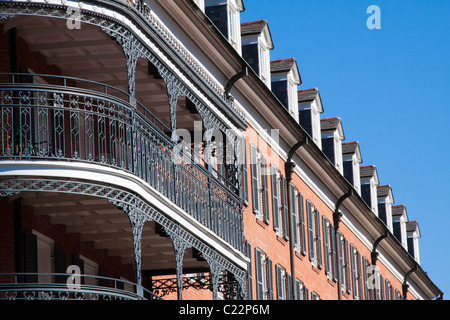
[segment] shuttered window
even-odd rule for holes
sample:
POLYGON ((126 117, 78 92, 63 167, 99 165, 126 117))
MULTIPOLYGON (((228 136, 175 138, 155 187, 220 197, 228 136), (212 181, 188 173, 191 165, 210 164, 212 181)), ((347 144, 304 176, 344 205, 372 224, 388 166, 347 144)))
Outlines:
POLYGON ((298 205, 299 209, 298 220, 298 225, 300 236, 300 241, 301 253, 306 256, 306 241, 305 228, 304 207, 304 201, 303 196, 300 192, 298 195, 298 205))
POLYGON ((263 208, 262 206, 263 212, 263 219, 267 225, 270 223, 269 212, 269 208, 268 181, 267 162, 265 158, 266 157, 261 157, 261 166, 262 184, 263 208))
POLYGON ((315 206, 308 200, 306 201, 308 236, 309 254, 310 260, 315 266, 321 269, 322 267, 322 256, 321 243, 320 220, 320 213, 318 209, 313 207, 315 206))
POLYGON ((268 284, 267 282, 268 292, 268 298, 269 300, 273 300, 274 299, 273 288, 273 274, 272 267, 273 263, 271 259, 269 258, 267 258, 267 278, 268 284))
POLYGON ((299 232, 298 211, 298 202, 297 200, 298 192, 296 188, 293 184, 290 184, 289 190, 290 194, 290 200, 291 222, 293 226, 293 231, 292 240, 296 249, 299 250, 299 232))
POLYGON ((295 288, 297 299, 297 300, 301 300, 305 299, 303 297, 304 293, 303 290, 303 284, 300 280, 296 278, 295 283, 295 288))
POLYGON ((273 223, 273 226, 275 231, 280 235, 282 231, 281 224, 281 202, 280 179, 280 174, 277 168, 273 164, 271 167, 271 178, 272 200, 273 223))
POLYGON ((254 145, 250 143, 251 177, 252 200, 253 208, 253 212, 258 215, 262 215, 262 199, 261 194, 262 196, 261 175, 261 165, 260 160, 259 153, 254 145))
POLYGON ((347 275, 345 265, 346 267, 345 260, 345 243, 344 238, 339 230, 338 232, 337 230, 337 242, 339 252, 338 253, 339 259, 338 264, 339 270, 339 276, 342 290, 346 290, 347 288, 347 275))
POLYGON ((331 248, 330 229, 330 224, 328 219, 324 216, 322 216, 322 225, 324 249, 325 272, 327 276, 332 276, 332 252, 331 248))
POLYGON ((366 257, 363 257, 362 260, 362 268, 364 284, 364 294, 365 300, 370 300, 369 293, 369 289, 367 269, 368 261, 366 257))
POLYGON ((263 290, 263 284, 262 277, 263 279, 262 270, 261 257, 261 253, 259 249, 255 248, 255 269, 256 273, 257 289, 257 300, 262 300, 263 290))
POLYGON ((317 251, 317 265, 319 269, 322 269, 322 246, 321 241, 320 220, 320 213, 318 209, 317 210, 316 208, 314 217, 315 223, 316 246, 315 247, 317 251))
POLYGON ((288 217, 288 213, 287 192, 287 181, 285 177, 281 175, 281 181, 282 201, 282 210, 284 230, 284 236, 286 240, 289 240, 290 231, 289 228, 288 217))
POLYGON ((355 299, 359 299, 360 290, 359 287, 358 261, 357 260, 358 258, 357 251, 353 244, 352 245, 351 243, 350 248, 351 263, 352 277, 353 296, 355 299))
POLYGON ((336 240, 336 232, 333 224, 330 223, 330 229, 331 247, 332 253, 333 273, 333 278, 336 283, 338 280, 339 275, 338 260, 337 254, 338 252, 336 240))
MULTIPOLYGON (((55 273, 60 274, 65 274, 67 271, 66 252, 61 248, 55 245, 54 250, 54 267, 55 273)), ((58 283, 65 283, 67 278, 66 276, 62 275, 59 275, 55 276, 55 282, 58 283)))
MULTIPOLYGON (((24 231, 24 269, 25 273, 32 273, 37 274, 38 272, 37 239, 36 235, 29 231, 24 231)), ((38 275, 28 275, 24 278, 26 283, 38 283, 38 275)))
POLYGON ((343 239, 344 247, 344 260, 345 276, 346 280, 345 282, 347 294, 351 292, 351 286, 350 282, 351 272, 350 267, 349 254, 348 250, 349 250, 348 240, 345 238, 343 239))
POLYGON ((241 142, 241 146, 242 166, 242 172, 243 182, 242 180, 243 198, 244 204, 248 206, 249 202, 248 187, 248 178, 247 159, 246 142, 245 137, 242 137, 241 142))
POLYGON ((276 273, 277 293, 277 299, 280 300, 285 300, 286 298, 286 275, 285 270, 281 265, 277 264, 276 267, 276 273))
POLYGON ((313 211, 314 209, 312 203, 308 200, 306 200, 306 215, 307 219, 308 237, 308 239, 309 259, 315 263, 317 258, 316 256, 315 243, 314 245, 315 239, 315 229, 313 211))
POLYGON ((293 300, 293 296, 291 275, 288 273, 286 273, 286 281, 287 295, 287 299, 289 300, 293 300))
POLYGON ((304 286, 304 300, 309 300, 309 290, 307 286, 305 284, 304 286))
POLYGON ((252 284, 253 284, 252 277, 252 262, 251 256, 252 258, 251 249, 251 245, 247 240, 245 243, 246 251, 246 255, 249 260, 248 266, 247 277, 247 298, 248 300, 252 300, 253 299, 253 295, 252 284))

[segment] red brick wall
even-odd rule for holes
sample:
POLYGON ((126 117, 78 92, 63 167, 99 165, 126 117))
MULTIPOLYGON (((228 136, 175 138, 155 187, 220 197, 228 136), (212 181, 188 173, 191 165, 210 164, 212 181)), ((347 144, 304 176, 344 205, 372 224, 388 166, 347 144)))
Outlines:
MULTIPOLYGON (((258 248, 264 252, 273 262, 272 269, 273 278, 274 298, 277 299, 275 269, 275 264, 281 264, 292 276, 290 261, 290 256, 289 243, 277 236, 273 228, 273 222, 271 189, 270 176, 268 176, 270 224, 268 225, 258 219, 253 212, 253 208, 251 188, 250 152, 249 145, 252 144, 257 145, 262 142, 258 137, 258 133, 250 126, 244 133, 246 140, 247 162, 249 197, 249 206, 244 206, 244 227, 245 239, 250 242, 252 249, 252 253, 253 297, 256 298, 255 262, 254 249, 258 248)), ((310 293, 314 291, 324 300, 334 300, 338 299, 338 287, 337 283, 328 279, 325 273, 325 261, 322 269, 315 268, 309 259, 308 252, 306 249, 308 255, 304 256, 295 251, 295 277, 308 287, 310 293)), ((304 202, 304 220, 306 223, 306 200, 309 200, 320 213, 320 217, 323 215, 327 217, 330 222, 333 223, 333 212, 316 193, 295 173, 292 178, 292 183, 296 186, 303 196, 304 202)), ((370 251, 342 221, 339 230, 348 241, 348 245, 353 244, 360 253, 361 257, 366 257, 370 263, 371 255, 370 251)), ((377 263, 384 279, 388 278, 392 285, 401 292, 401 284, 384 265, 379 262, 377 263)), ((281 158, 274 157, 275 164, 285 177, 284 167, 284 163, 281 158)), ((342 291, 342 300, 354 300, 352 291, 350 294, 342 291)), ((307 230, 305 230, 306 247, 308 245, 307 230)), ((321 243, 322 257, 323 255, 323 238, 321 243)), ((364 293, 364 280, 361 290, 364 293)), ((268 152, 272 151, 270 147, 266 147, 268 152)), ((320 221, 321 225, 320 229, 322 234, 322 221, 320 221)), ((351 286, 351 276, 349 280, 351 286)))

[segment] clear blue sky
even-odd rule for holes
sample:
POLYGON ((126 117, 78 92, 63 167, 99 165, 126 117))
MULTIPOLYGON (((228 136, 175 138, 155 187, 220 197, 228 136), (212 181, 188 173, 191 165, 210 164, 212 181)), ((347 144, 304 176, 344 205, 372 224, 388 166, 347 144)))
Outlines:
POLYGON ((307 0, 243 0, 246 10, 241 16, 241 22, 264 19, 268 21, 275 47, 271 52, 271 60, 293 57, 297 59, 303 83, 298 89, 319 88, 325 109, 323 118, 338 116, 342 119, 346 141, 359 141, 364 165, 376 165, 381 184, 391 184, 396 204, 406 204, 409 220, 418 220, 422 237, 420 241, 421 266, 444 293, 444 299, 450 299, 450 278, 448 274, 450 262, 450 214, 448 206, 450 195, 450 23, 450 0, 307 0), (369 30, 365 24, 370 15, 365 12, 370 5, 377 5, 381 10, 381 30, 369 30))

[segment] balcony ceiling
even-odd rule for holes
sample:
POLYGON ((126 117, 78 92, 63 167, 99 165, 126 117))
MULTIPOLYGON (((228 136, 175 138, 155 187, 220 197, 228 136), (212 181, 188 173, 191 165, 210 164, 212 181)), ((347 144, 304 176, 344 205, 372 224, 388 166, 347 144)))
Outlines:
MULTIPOLYGON (((64 225, 66 234, 77 234, 82 242, 90 243, 95 249, 107 251, 109 257, 121 257, 121 264, 134 264, 133 238, 130 223, 124 211, 104 199, 89 196, 69 194, 26 192, 20 194, 22 207, 31 207, 34 216, 44 216, 51 226, 64 225)), ((155 222, 149 222, 144 225, 142 239, 142 269, 157 273, 163 270, 174 270, 176 264, 172 242, 170 238, 159 235, 155 230, 155 222)), ((190 249, 184 254, 183 268, 190 269, 206 268, 207 264, 194 258, 190 249)))
MULTIPOLYGON (((107 84, 128 92, 127 71, 125 57, 121 48, 113 39, 98 27, 82 23, 80 29, 69 29, 66 24, 66 20, 62 19, 24 16, 18 16, 11 19, 3 20, 0 25, 3 25, 3 32, 16 27, 18 36, 26 42, 30 51, 39 52, 45 57, 46 65, 55 66, 60 70, 61 75, 85 79, 107 84)), ((136 69, 136 98, 168 127, 170 123, 170 116, 167 92, 164 81, 160 77, 149 74, 148 63, 147 59, 139 59, 136 69)), ((177 127, 193 131, 193 121, 201 121, 199 114, 185 108, 185 98, 181 97, 178 102, 177 117, 177 127)), ((28 70, 33 73, 48 73, 47 71, 37 70, 28 70)), ((96 89, 93 84, 89 89, 96 89)))

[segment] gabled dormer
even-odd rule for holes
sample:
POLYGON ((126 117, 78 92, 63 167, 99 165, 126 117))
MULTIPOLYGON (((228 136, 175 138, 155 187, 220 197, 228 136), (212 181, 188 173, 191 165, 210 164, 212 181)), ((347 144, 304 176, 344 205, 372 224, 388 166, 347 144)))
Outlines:
POLYGON ((360 165, 362 162, 362 158, 358 141, 353 141, 355 142, 343 143, 342 144, 343 165, 344 177, 346 178, 359 194, 361 194, 360 169, 360 165))
POLYGON ((374 164, 369 166, 361 166, 360 169, 361 193, 361 196, 366 203, 371 209, 374 214, 378 216, 377 193, 377 186, 379 185, 379 181, 376 167, 374 164))
POLYGON ((411 221, 406 223, 407 239, 408 251, 411 256, 416 260, 416 262, 420 264, 419 245, 419 239, 421 236, 418 222, 416 221, 411 221))
POLYGON ((343 174, 342 149, 342 142, 345 138, 345 137, 341 120, 338 116, 334 118, 321 119, 321 130, 322 146, 322 150, 327 157, 331 161, 341 174, 343 174))
POLYGON ((298 99, 297 88, 301 83, 301 79, 296 60, 293 58, 288 59, 271 61, 271 85, 272 91, 279 100, 294 118, 298 123, 298 99))
POLYGON ((236 50, 241 55, 241 41, 240 18, 240 13, 244 11, 245 8, 242 0, 197 0, 193 2, 196 2, 200 9, 204 8, 204 12, 236 50))
POLYGON ((392 221, 392 204, 394 203, 394 199, 391 186, 389 185, 382 186, 377 186, 378 212, 378 216, 385 224, 391 232, 393 232, 392 221))
POLYGON ((392 206, 392 217, 393 231, 394 235, 400 242, 405 249, 407 249, 407 235, 406 226, 409 219, 408 218, 406 209, 405 205, 394 205, 396 206, 392 206))
POLYGON ((274 48, 270 31, 268 24, 266 20, 258 20, 258 21, 243 23, 241 25, 242 51, 242 56, 266 85, 271 89, 270 62, 270 51, 274 48))
POLYGON ((319 148, 322 149, 322 142, 320 116, 324 111, 320 94, 319 90, 316 88, 311 88, 313 89, 299 90, 298 94, 299 123, 303 128, 310 136, 319 148))

